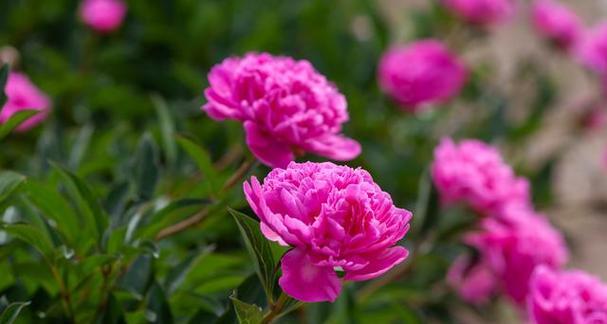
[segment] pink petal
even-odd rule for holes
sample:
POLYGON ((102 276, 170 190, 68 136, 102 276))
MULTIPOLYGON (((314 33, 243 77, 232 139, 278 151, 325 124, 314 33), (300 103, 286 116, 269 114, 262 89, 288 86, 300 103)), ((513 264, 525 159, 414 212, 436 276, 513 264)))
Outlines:
POLYGON ((294 155, 290 147, 286 144, 275 141, 270 135, 265 133, 252 121, 246 121, 244 124, 246 135, 246 142, 253 154, 263 163, 274 168, 286 168, 289 163, 294 160, 294 155))
POLYGON ((288 246, 288 244, 275 232, 268 226, 265 223, 261 222, 260 225, 260 229, 263 235, 268 239, 272 241, 278 242, 280 245, 284 246, 288 246))
POLYGON ((366 280, 380 276, 405 259, 408 255, 408 251, 402 246, 398 246, 388 249, 386 249, 384 253, 368 256, 369 264, 364 268, 357 270, 346 271, 345 280, 358 281, 366 280))
POLYGON ((330 134, 322 138, 314 139, 308 142, 304 147, 306 150, 331 159, 341 161, 351 160, 357 157, 362 151, 360 144, 355 140, 339 135, 330 134))
POLYGON ((310 257, 302 250, 297 248, 290 251, 284 255, 281 261, 282 269, 283 274, 279 280, 279 284, 285 293, 294 298, 306 302, 322 302, 327 301, 332 302, 336 300, 341 290, 341 282, 332 267, 320 267, 312 263, 310 257))

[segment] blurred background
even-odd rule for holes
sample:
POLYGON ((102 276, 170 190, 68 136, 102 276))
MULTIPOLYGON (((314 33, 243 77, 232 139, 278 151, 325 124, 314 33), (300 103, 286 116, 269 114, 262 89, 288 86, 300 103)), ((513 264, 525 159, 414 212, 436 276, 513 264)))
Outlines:
MULTIPOLYGON (((364 154, 348 165, 365 167, 398 205, 414 210, 419 197, 419 183, 432 159, 432 151, 441 137, 478 138, 498 146, 508 162, 532 183, 534 203, 565 234, 572 252, 572 265, 607 279, 607 168, 604 154, 607 146, 607 108, 601 81, 572 57, 553 47, 532 31, 528 2, 521 1, 512 20, 487 29, 465 26, 435 1, 421 0, 263 0, 129 0, 126 17, 120 28, 110 33, 99 33, 83 24, 78 15, 79 0, 0 0, 0 46, 13 71, 22 71, 53 100, 53 111, 45 122, 28 132, 12 134, 1 142, 0 168, 18 171, 42 183, 57 185, 57 176, 48 161, 55 161, 85 180, 112 216, 113 228, 127 230, 136 214, 153 213, 170 202, 213 196, 193 158, 174 137, 185 138, 207 150, 221 180, 233 173, 247 154, 240 124, 212 122, 200 109, 210 67, 227 57, 257 50, 308 60, 348 98, 350 118, 343 132, 361 142, 364 154), (376 77, 379 58, 391 46, 425 38, 437 38, 446 42, 471 70, 467 85, 456 99, 416 114, 405 111, 379 90, 376 77), (136 192, 136 170, 144 161, 153 161, 152 192, 136 192), (141 148, 152 141, 152 154, 141 148)), ((195 321, 205 308, 220 314, 227 292, 239 285, 252 272, 233 223, 223 209, 218 209, 206 222, 188 232, 153 246, 154 262, 145 253, 123 256, 151 264, 148 276, 164 288, 166 303, 175 322, 195 321), (183 266, 183 274, 171 271, 183 266)), ((442 279, 457 250, 450 247, 448 237, 409 274, 356 307, 347 293, 336 305, 313 304, 283 322, 344 323, 355 317, 360 322, 480 322, 512 320, 513 310, 500 304, 484 309, 469 309, 449 293, 419 292, 442 279)), ((0 280, 0 291, 16 300, 37 297, 26 318, 33 321, 39 312, 61 317, 48 310, 57 288, 34 270, 37 258, 21 244, 3 239, 1 272, 11 274, 0 280)), ((607 2, 595 0, 562 0, 590 27, 607 18, 607 2)), ((140 297, 156 293, 147 282, 140 288, 120 286, 116 299, 129 302, 134 288, 140 297)), ((146 322, 146 306, 129 305, 127 319, 131 322, 146 322)), ((192 215, 198 207, 192 205, 174 214, 164 225, 192 215)), ((245 208, 239 187, 229 194, 229 206, 245 208)), ((456 227, 458 221, 446 222, 439 228, 456 227)), ((269 170, 262 166, 255 173, 262 176, 269 170)))

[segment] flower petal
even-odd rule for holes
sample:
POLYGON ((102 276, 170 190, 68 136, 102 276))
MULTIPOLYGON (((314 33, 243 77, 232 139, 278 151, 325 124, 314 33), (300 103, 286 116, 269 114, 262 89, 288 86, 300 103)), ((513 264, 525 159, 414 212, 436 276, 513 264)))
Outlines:
POLYGON ((320 138, 314 139, 308 142, 304 147, 306 150, 334 160, 343 161, 351 160, 357 157, 362 151, 361 145, 356 141, 341 135, 330 134, 320 138))
POLYGON ((246 142, 253 154, 263 163, 274 168, 286 168, 289 163, 294 160, 294 154, 288 145, 275 141, 270 135, 266 134, 252 121, 246 121, 244 124, 246 135, 246 142))
POLYGON ((313 264, 304 250, 296 248, 290 251, 284 255, 281 261, 282 269, 283 274, 279 280, 279 284, 286 294, 294 298, 306 302, 319 302, 328 301, 332 302, 336 300, 341 290, 341 282, 332 267, 320 267, 313 264))
POLYGON ((391 269, 392 267, 401 262, 408 256, 408 251, 403 247, 397 246, 386 250, 385 252, 367 256, 369 263, 366 267, 358 270, 346 270, 345 280, 358 281, 366 280, 377 277, 391 269))

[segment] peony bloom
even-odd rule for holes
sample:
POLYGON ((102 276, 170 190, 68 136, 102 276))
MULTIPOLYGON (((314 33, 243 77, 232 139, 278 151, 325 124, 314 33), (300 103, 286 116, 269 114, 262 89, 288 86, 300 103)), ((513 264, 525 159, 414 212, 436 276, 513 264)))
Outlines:
POLYGON ((576 55, 579 61, 586 67, 604 77, 607 77, 607 22, 606 22, 599 25, 588 32, 586 34, 580 41, 576 50, 576 55))
POLYGON ((268 239, 293 248, 283 256, 281 263, 283 273, 278 283, 287 294, 299 300, 307 302, 334 301, 340 293, 342 280, 358 281, 371 279, 381 275, 406 258, 409 253, 403 246, 394 246, 407 232, 412 215, 409 211, 395 207, 389 194, 382 191, 367 172, 359 168, 355 169, 330 163, 299 163, 291 162, 286 169, 277 168, 270 172, 262 184, 254 177, 244 185, 245 195, 252 209, 259 218, 261 230, 268 239), (344 275, 341 280, 336 271, 343 271, 344 275))
POLYGON ((108 33, 113 31, 120 27, 126 14, 127 8, 126 4, 121 0, 84 0, 81 5, 80 10, 80 14, 82 21, 95 30, 102 33, 108 33))
POLYGON ((274 56, 264 53, 260 54, 250 53, 241 58, 229 58, 212 68, 208 77, 210 85, 204 92, 208 101, 202 108, 210 117, 216 120, 234 119, 244 123, 247 144, 255 156, 264 163, 273 167, 286 167, 295 157, 296 153, 310 152, 336 160, 351 160, 360 154, 361 148, 359 143, 340 134, 342 125, 348 118, 346 98, 323 76, 316 71, 308 61, 303 60, 297 61, 288 57, 274 56))
POLYGON ((488 301, 495 293, 498 287, 494 273, 488 264, 481 260, 475 262, 466 256, 462 256, 454 261, 448 273, 447 278, 448 284, 455 288, 459 296, 465 301, 474 304, 482 304, 488 301))
POLYGON ((532 17, 535 28, 540 35, 555 43, 558 46, 565 49, 571 48, 578 40, 582 33, 582 24, 578 16, 568 8, 551 0, 536 0, 532 9, 532 17))
POLYGON ((481 266, 483 272, 493 273, 498 289, 519 305, 523 304, 527 295, 531 275, 536 267, 542 265, 555 269, 559 268, 567 261, 568 253, 562 235, 549 223, 545 217, 525 208, 506 208, 502 213, 482 220, 480 230, 466 235, 464 240, 468 245, 476 249, 479 254, 478 263, 468 267, 481 266))
POLYGON ((530 322, 537 324, 607 324, 607 285, 595 277, 580 271, 568 271, 556 272, 546 267, 537 267, 530 282, 530 291, 527 302, 530 322))
POLYGON ((449 52, 445 45, 437 40, 422 40, 410 44, 406 46, 391 48, 380 60, 378 71, 379 84, 383 91, 392 97, 398 103, 408 110, 417 111, 427 105, 445 102, 459 93, 467 78, 467 71, 464 65, 456 56, 449 52))
POLYGON ((495 148, 477 140, 463 140, 459 145, 454 143, 451 139, 443 139, 434 152, 434 161, 431 167, 431 173, 434 184, 444 204, 451 204, 459 202, 464 202, 470 205, 477 212, 483 214, 493 213, 510 204, 526 206, 531 205, 530 198, 528 180, 516 176, 511 167, 504 162, 499 152, 495 148))
POLYGON ((515 0, 443 0, 444 5, 451 11, 458 16, 469 23, 481 25, 492 25, 504 22, 511 17, 515 10, 515 0))
POLYGON ((0 111, 0 124, 4 123, 12 117, 16 113, 23 110, 38 110, 41 112, 31 117, 16 128, 16 131, 26 131, 38 124, 46 118, 51 108, 51 102, 47 96, 31 82, 27 76, 21 73, 15 72, 11 72, 8 77, 5 90, 7 101, 0 111))

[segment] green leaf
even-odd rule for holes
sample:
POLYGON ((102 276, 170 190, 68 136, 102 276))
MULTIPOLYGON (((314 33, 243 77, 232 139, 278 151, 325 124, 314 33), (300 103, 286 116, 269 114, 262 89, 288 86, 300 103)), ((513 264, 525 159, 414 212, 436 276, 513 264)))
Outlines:
POLYGON ((164 292, 161 287, 157 283, 153 283, 148 297, 148 301, 146 313, 147 320, 151 323, 157 323, 168 324, 173 323, 173 318, 170 307, 165 296, 164 292))
POLYGON ((239 324, 258 324, 262 323, 263 317, 263 313, 261 308, 255 305, 250 304, 243 302, 232 296, 230 298, 232 301, 238 320, 239 324))
POLYGON ((104 211, 94 195, 87 185, 78 177, 55 163, 51 163, 53 167, 59 174, 63 180, 69 195, 77 206, 80 213, 84 218, 82 224, 83 228, 87 230, 94 237, 96 242, 99 242, 103 233, 106 228, 108 219, 104 211))
POLYGON ((10 171, 0 171, 0 204, 3 202, 14 192, 23 184, 26 179, 23 175, 10 171))
POLYGON ((3 107, 6 102, 7 96, 6 98, 5 88, 8 77, 10 70, 9 65, 4 63, 0 69, 0 108, 3 107))
POLYGON ((138 149, 133 162, 134 184, 138 198, 142 200, 146 201, 152 198, 159 178, 159 173, 158 150, 155 142, 149 134, 145 134, 140 141, 138 149))
POLYGON ((169 109, 165 100, 161 97, 157 95, 153 95, 151 98, 155 108, 160 124, 163 145, 169 165, 173 165, 176 161, 177 157, 177 146, 175 140, 175 123, 172 117, 169 109))
POLYGON ((17 112, 10 117, 7 121, 0 126, 0 140, 7 136, 11 132, 25 121, 40 112, 37 110, 22 110, 17 112))
POLYGON ((71 243, 75 243, 77 238, 81 233, 81 227, 79 219, 67 201, 60 195, 58 191, 51 187, 34 181, 28 180, 24 186, 25 195, 28 201, 34 206, 41 211, 43 215, 54 222, 59 230, 67 239, 71 243))
POLYGON ((70 169, 76 170, 79 166, 89 146, 92 134, 93 134, 94 128, 92 125, 87 125, 82 127, 76 138, 74 142, 70 153, 68 165, 69 165, 70 169))
POLYGON ((228 210, 233 217, 237 224, 242 236, 248 251, 254 262, 255 268, 269 300, 273 301, 273 295, 276 279, 275 264, 271 248, 267 240, 262 234, 259 227, 259 222, 244 214, 229 208, 228 210))
POLYGON ((415 220, 414 224, 416 224, 415 231, 421 234, 425 234, 431 229, 437 226, 437 223, 439 219, 440 204, 438 194, 434 186, 429 172, 427 170, 421 177, 418 188, 418 199, 416 203, 415 214, 415 220))
POLYGON ((131 293, 133 296, 139 300, 143 299, 147 290, 152 282, 153 276, 153 271, 152 256, 148 255, 142 255, 137 258, 129 268, 125 275, 122 277, 119 286, 131 293))
POLYGON ((5 309, 0 316, 0 324, 12 324, 17 318, 22 310, 29 305, 30 305, 31 302, 27 301, 29 302, 15 302, 8 305, 5 309))
POLYGON ((45 232, 38 228, 34 226, 27 224, 6 224, 2 227, 7 233, 25 242, 33 247, 37 250, 50 261, 52 258, 54 247, 53 243, 45 232))
POLYGON ((215 193, 219 192, 220 188, 220 185, 217 172, 214 168, 210 156, 206 150, 191 140, 185 137, 181 136, 177 136, 177 142, 194 160, 199 169, 209 184, 210 188, 210 192, 215 193))
POLYGON ((174 201, 153 214, 148 221, 148 225, 142 228, 141 233, 136 236, 143 238, 153 238, 158 232, 176 221, 175 216, 186 210, 191 210, 194 206, 198 212, 201 206, 212 203, 209 199, 197 199, 193 198, 189 199, 183 199, 174 201))

